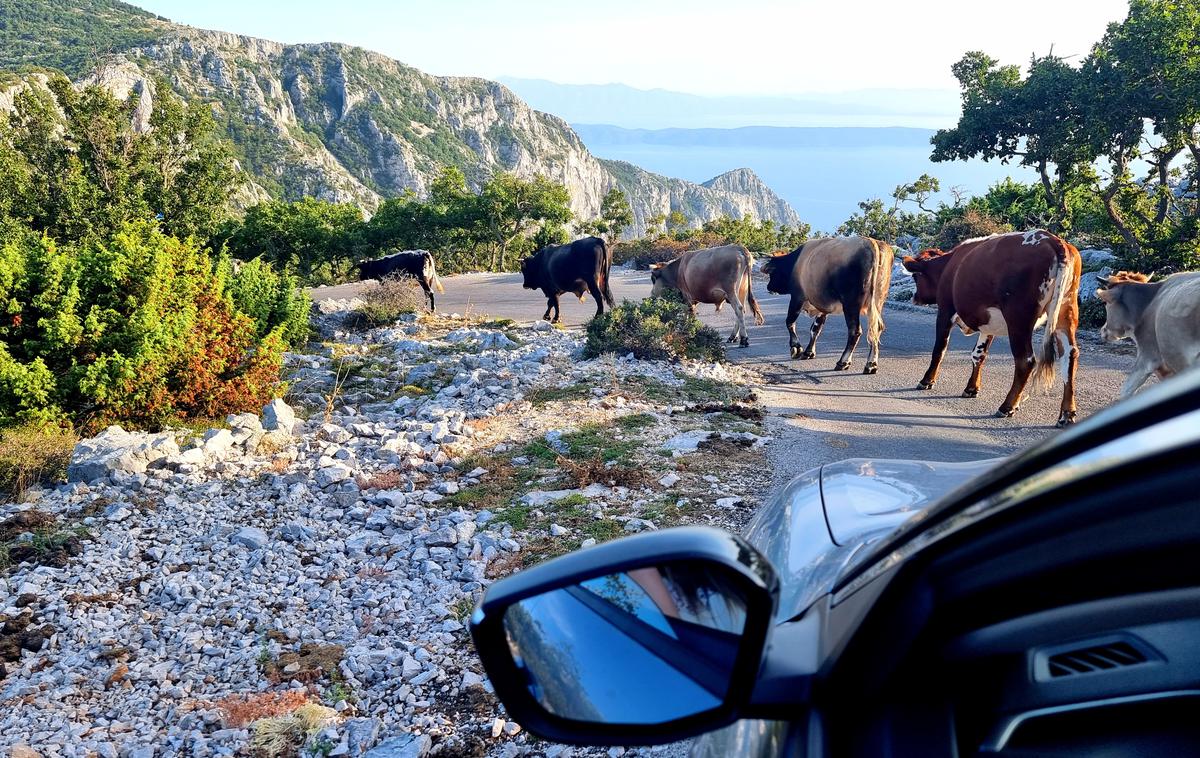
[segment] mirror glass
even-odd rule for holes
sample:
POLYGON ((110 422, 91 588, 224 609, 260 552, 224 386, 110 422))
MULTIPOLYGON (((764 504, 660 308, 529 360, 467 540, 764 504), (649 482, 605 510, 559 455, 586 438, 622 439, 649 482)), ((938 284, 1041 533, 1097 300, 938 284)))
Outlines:
POLYGON ((722 705, 729 689, 746 619, 746 605, 742 583, 721 567, 701 562, 680 562, 601 576, 518 602, 505 611, 504 624, 512 657, 531 694, 546 710, 561 717, 580 721, 617 724, 659 724, 707 711, 722 705))

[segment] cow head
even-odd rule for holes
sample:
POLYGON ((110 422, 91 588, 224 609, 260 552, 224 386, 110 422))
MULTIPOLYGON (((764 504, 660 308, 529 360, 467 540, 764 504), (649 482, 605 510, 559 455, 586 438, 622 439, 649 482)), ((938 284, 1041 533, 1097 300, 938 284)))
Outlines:
POLYGON ((650 266, 650 275, 652 287, 651 293, 651 297, 662 297, 666 290, 676 288, 677 280, 673 273, 672 266, 675 262, 674 261, 667 263, 655 263, 650 266))
POLYGON ((371 265, 374 261, 361 261, 355 264, 355 265, 358 270, 358 277, 360 281, 375 278, 372 272, 373 267, 371 265))
POLYGON ((1136 286, 1148 282, 1149 277, 1145 274, 1121 271, 1107 277, 1099 277, 1097 281, 1102 286, 1094 293, 1106 306, 1106 321, 1099 331, 1104 341, 1115 342, 1133 335, 1134 330, 1144 311, 1145 303, 1140 308, 1129 295, 1136 286))
POLYGON ((916 256, 905 256, 902 260, 902 264, 912 275, 916 290, 913 297, 913 302, 917 304, 928 305, 936 304, 938 288, 946 254, 936 249, 926 249, 916 256))
POLYGON ((542 286, 540 274, 540 258, 542 251, 539 251, 523 259, 521 267, 521 271, 523 278, 523 286, 525 289, 536 290, 542 286))
POLYGON ((761 271, 769 277, 767 287, 768 292, 775 294, 791 294, 791 280, 793 271, 803 246, 801 246, 789 253, 774 255, 762 264, 761 271))

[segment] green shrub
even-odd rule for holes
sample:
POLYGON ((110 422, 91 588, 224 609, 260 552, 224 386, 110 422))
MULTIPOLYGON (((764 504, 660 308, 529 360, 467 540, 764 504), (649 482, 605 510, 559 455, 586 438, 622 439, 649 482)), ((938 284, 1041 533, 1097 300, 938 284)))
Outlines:
POLYGON ((237 267, 229 278, 228 291, 235 308, 253 320, 255 325, 254 331, 256 339, 262 339, 276 329, 280 329, 280 335, 290 347, 307 341, 310 332, 309 319, 311 300, 300 287, 297 278, 288 273, 277 271, 260 257, 237 267))
POLYGON ((671 291, 663 298, 648 298, 639 302, 626 301, 588 322, 584 356, 590 358, 606 353, 631 354, 640 359, 651 360, 674 360, 686 358, 714 362, 724 361, 725 355, 720 335, 713 329, 702 324, 677 292, 671 291))
POLYGON ((129 225, 106 240, 92 239, 62 248, 48 238, 28 231, 8 237, 0 251, 0 425, 56 419, 68 415, 88 429, 116 421, 154 427, 181 416, 211 417, 260 408, 277 389, 287 323, 281 323, 260 335, 256 321, 235 308, 224 274, 196 244, 164 235, 152 221, 129 225))
POLYGON ((1013 231, 1012 227, 1002 220, 969 207, 962 215, 947 220, 933 238, 932 246, 942 250, 950 250, 962 242, 968 239, 1013 231))
POLYGON ((1105 323, 1107 315, 1105 303, 1098 298, 1093 297, 1088 299, 1080 298, 1079 305, 1079 324, 1081 327, 1097 329, 1105 323))

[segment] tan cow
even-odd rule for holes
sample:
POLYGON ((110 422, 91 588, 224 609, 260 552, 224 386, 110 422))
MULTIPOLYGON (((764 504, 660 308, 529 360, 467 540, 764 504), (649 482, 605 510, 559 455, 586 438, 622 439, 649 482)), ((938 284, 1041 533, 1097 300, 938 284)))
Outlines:
POLYGON ((659 297, 667 289, 677 289, 692 308, 698 303, 714 304, 718 313, 726 301, 733 307, 736 325, 727 342, 739 341, 741 348, 750 345, 745 320, 745 307, 749 308, 759 326, 764 323, 764 318, 752 291, 751 274, 752 259, 747 249, 740 245, 732 244, 723 246, 690 251, 667 263, 653 266, 651 272, 652 296, 659 297))
POLYGON ((1127 337, 1132 338, 1138 348, 1134 366, 1123 385, 1120 394, 1122 398, 1130 396, 1154 373, 1163 378, 1177 374, 1200 362, 1200 272, 1179 273, 1157 282, 1150 282, 1145 274, 1120 272, 1100 281, 1104 287, 1095 293, 1106 305, 1106 321, 1101 330, 1102 339, 1114 342, 1127 337))

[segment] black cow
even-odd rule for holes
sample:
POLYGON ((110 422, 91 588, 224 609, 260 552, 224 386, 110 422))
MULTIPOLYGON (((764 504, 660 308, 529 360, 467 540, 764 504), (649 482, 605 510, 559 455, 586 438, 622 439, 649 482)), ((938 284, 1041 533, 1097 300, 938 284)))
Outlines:
POLYGON ((428 298, 430 312, 435 311, 435 301, 432 289, 436 288, 439 293, 444 293, 444 289, 437 274, 434 258, 430 252, 422 250, 400 252, 377 259, 358 262, 360 280, 376 279, 381 280, 390 277, 408 276, 416 280, 420 285, 428 298))
POLYGON ((582 301, 584 292, 590 292, 596 302, 596 316, 603 314, 605 302, 610 307, 614 307, 614 298, 609 285, 611 255, 608 247, 602 239, 595 237, 588 237, 565 245, 545 247, 523 260, 521 269, 524 280, 523 285, 526 289, 541 289, 547 297, 548 307, 542 318, 553 323, 560 321, 559 295, 565 292, 572 292, 582 301), (551 309, 555 314, 551 320, 551 309))
POLYGON ((885 243, 866 237, 812 239, 790 253, 773 257, 764 263, 761 271, 769 276, 768 291, 775 294, 787 294, 791 296, 786 322, 793 359, 814 359, 817 340, 830 313, 843 313, 847 326, 847 342, 834 370, 846 370, 850 367, 854 351, 862 334, 861 315, 867 314, 867 334, 870 350, 863 374, 877 373, 881 334, 884 329, 882 310, 887 297, 892 269, 892 249, 885 243), (801 311, 814 317, 808 345, 803 351, 794 325, 801 311))

